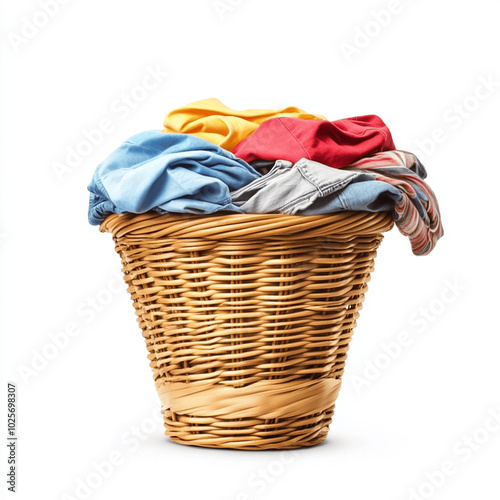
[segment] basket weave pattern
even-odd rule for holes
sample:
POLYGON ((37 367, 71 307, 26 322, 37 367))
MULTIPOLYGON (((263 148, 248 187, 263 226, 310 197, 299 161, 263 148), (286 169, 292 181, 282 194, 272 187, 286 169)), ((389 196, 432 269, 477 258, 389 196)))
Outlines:
POLYGON ((364 298, 377 249, 383 237, 382 233, 392 227, 392 218, 386 214, 348 212, 324 216, 298 216, 262 214, 211 216, 160 215, 156 214, 109 216, 100 228, 113 235, 149 354, 150 364, 161 401, 167 435, 176 442, 201 446, 246 449, 295 448, 317 444, 326 438, 340 386, 349 342, 364 298))

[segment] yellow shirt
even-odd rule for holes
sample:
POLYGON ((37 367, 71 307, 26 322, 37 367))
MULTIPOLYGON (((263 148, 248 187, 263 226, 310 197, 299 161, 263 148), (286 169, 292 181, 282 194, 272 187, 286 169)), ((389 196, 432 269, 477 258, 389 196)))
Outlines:
POLYGON ((226 106, 217 99, 211 98, 198 101, 172 111, 165 118, 163 132, 191 134, 218 145, 226 150, 231 151, 240 142, 255 131, 259 124, 268 119, 278 117, 291 117, 312 120, 324 120, 325 116, 310 114, 298 108, 292 106, 279 110, 268 110, 256 109, 237 111, 226 106))

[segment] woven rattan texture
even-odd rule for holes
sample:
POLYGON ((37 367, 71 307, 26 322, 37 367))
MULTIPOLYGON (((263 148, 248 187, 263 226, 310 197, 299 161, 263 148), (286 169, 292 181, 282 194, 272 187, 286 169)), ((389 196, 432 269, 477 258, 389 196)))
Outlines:
POLYGON ((388 214, 344 213, 326 216, 250 215, 238 214, 202 217, 154 214, 109 216, 100 229, 112 233, 146 343, 157 389, 161 399, 167 435, 176 442, 201 446, 245 449, 294 448, 317 444, 326 438, 342 376, 349 342, 365 294, 382 233, 393 226, 388 214))

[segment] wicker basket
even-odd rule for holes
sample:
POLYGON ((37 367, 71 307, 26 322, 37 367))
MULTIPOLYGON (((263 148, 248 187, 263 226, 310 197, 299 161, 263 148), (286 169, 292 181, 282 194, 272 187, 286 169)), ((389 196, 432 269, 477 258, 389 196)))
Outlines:
POLYGON ((383 238, 382 233, 392 227, 392 218, 386 213, 347 212, 332 215, 296 216, 277 214, 238 214, 211 216, 162 215, 154 214, 109 216, 99 229, 112 233, 147 346, 156 385, 161 401, 167 435, 175 442, 208 447, 247 449, 284 449, 315 445, 326 438, 340 386, 349 343, 373 267, 376 250, 383 238))

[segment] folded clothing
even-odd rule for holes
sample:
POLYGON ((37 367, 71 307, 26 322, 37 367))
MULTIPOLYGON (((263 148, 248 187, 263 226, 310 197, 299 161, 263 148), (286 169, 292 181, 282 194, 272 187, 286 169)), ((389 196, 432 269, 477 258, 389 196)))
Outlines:
POLYGON ((276 117, 293 117, 308 120, 324 120, 325 116, 312 114, 292 106, 279 110, 253 109, 240 111, 229 108, 216 99, 209 98, 173 110, 165 118, 163 132, 191 134, 216 144, 229 151, 233 150, 234 146, 253 133, 263 121, 276 117))
POLYGON ((434 194, 423 180, 427 176, 423 166, 415 155, 402 151, 391 151, 375 154, 361 160, 343 169, 333 169, 326 165, 304 158, 293 164, 287 161, 277 160, 270 172, 246 186, 232 193, 232 202, 247 213, 281 213, 307 215, 327 214, 343 211, 352 211, 391 212, 399 231, 409 237, 413 252, 417 255, 423 255, 429 253, 443 234, 438 204, 434 194))
POLYGON ((377 115, 367 115, 358 117, 343 119, 331 122, 326 120, 304 120, 297 118, 278 117, 267 120, 259 126, 254 133, 239 143, 233 150, 234 154, 248 162, 259 160, 286 160, 296 164, 301 158, 307 158, 335 168, 342 168, 361 158, 373 153, 396 149, 390 131, 383 121, 377 115))
POLYGON ((260 177, 259 173, 244 161, 216 145, 197 137, 184 134, 165 134, 159 131, 147 131, 135 135, 127 140, 98 166, 88 187, 90 194, 88 218, 91 224, 98 225, 111 213, 143 213, 151 210, 161 213, 173 212, 180 213, 205 214, 221 211, 243 212, 240 208, 231 202, 230 191, 238 189, 260 177))

